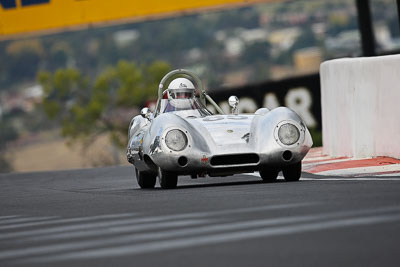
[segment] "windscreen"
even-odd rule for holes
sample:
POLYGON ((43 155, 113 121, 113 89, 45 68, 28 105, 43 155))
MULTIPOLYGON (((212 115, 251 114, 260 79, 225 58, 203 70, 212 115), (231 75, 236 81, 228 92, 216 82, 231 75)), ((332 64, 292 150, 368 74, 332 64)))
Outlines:
POLYGON ((157 115, 164 113, 170 112, 174 112, 178 115, 184 117, 203 117, 213 115, 197 98, 193 98, 189 99, 161 99, 157 106, 157 115))

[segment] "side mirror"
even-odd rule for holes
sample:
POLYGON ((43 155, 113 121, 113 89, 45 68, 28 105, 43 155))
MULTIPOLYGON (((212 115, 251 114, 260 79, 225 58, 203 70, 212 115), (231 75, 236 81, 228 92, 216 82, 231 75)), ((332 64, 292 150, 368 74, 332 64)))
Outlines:
POLYGON ((237 107, 239 103, 239 99, 235 96, 230 96, 228 100, 228 102, 230 106, 232 109, 232 114, 237 115, 238 115, 238 111, 237 107))
POLYGON ((141 109, 140 114, 141 116, 149 121, 151 121, 152 112, 151 112, 149 108, 145 107, 141 109))

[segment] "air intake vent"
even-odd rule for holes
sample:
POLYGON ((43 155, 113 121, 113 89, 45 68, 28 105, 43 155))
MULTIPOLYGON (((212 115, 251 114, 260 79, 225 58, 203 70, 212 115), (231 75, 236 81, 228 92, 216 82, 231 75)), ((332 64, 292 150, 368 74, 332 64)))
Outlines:
POLYGON ((214 166, 228 165, 232 165, 251 164, 255 164, 259 162, 259 156, 256 154, 237 154, 233 155, 220 155, 212 157, 210 164, 214 166))

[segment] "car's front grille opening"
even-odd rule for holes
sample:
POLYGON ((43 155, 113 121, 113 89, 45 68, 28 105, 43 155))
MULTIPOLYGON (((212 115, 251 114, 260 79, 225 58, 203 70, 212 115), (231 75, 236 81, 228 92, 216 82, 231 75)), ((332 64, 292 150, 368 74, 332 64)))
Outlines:
POLYGON ((211 165, 215 166, 228 165, 249 164, 254 164, 259 162, 259 156, 256 154, 250 153, 248 154, 242 154, 224 155, 220 155, 212 157, 211 162, 210 160, 211 165))

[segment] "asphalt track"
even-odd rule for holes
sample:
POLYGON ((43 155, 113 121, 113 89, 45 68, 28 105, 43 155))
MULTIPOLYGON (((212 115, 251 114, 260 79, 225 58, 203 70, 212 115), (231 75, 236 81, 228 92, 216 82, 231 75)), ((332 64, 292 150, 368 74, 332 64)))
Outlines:
POLYGON ((131 167, 112 167, 82 170, 0 175, 0 266, 211 266, 400 266, 399 244, 400 236, 400 177, 380 178, 345 178, 318 176, 304 173, 300 182, 278 182, 271 184, 261 183, 259 178, 251 175, 236 175, 232 177, 199 179, 195 180, 185 177, 179 180, 178 188, 173 190, 139 190, 131 167))

